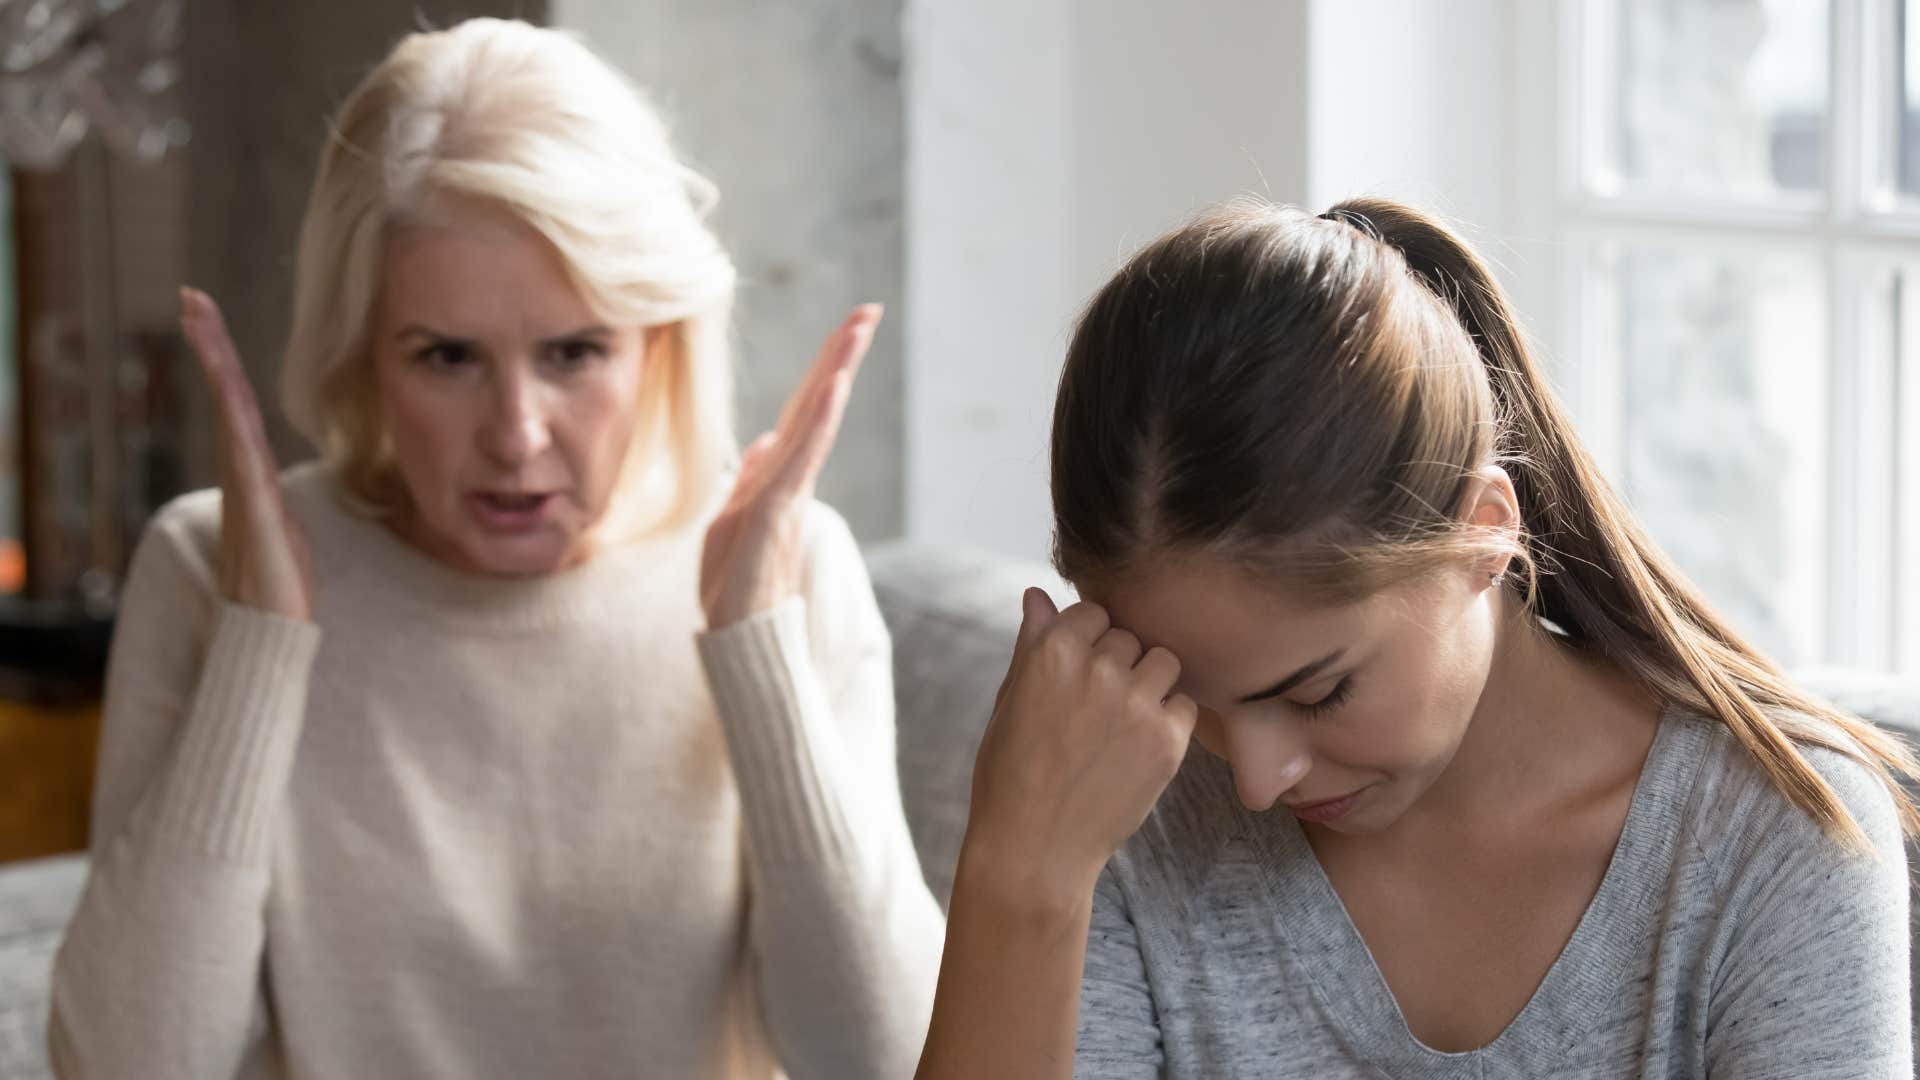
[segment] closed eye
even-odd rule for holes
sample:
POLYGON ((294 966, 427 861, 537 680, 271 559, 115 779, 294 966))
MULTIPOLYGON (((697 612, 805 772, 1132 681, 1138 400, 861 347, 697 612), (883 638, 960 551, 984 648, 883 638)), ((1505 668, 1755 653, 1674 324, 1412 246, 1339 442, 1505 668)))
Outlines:
POLYGON ((1351 697, 1353 686, 1353 676, 1349 674, 1341 679, 1326 695, 1312 703, 1297 704, 1298 708, 1305 712, 1310 720, 1322 719, 1345 704, 1351 697))

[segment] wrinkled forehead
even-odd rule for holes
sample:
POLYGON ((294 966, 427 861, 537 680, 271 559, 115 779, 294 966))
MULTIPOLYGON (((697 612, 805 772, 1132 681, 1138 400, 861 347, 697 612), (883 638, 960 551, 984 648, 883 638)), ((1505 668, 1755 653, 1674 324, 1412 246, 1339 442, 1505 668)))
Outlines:
POLYGON ((379 307, 384 323, 422 322, 444 332, 478 336, 524 336, 556 333, 602 321, 576 288, 561 253, 536 229, 505 210, 469 203, 458 212, 432 220, 390 226, 385 239, 379 307))

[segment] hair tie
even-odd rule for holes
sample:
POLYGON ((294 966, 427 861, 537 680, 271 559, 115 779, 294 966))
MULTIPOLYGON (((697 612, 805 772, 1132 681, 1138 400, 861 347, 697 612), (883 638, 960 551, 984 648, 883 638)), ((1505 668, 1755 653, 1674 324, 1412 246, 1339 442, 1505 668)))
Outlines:
POLYGON ((1336 207, 1318 215, 1318 219, 1342 223, 1358 230, 1376 242, 1384 242, 1382 235, 1367 216, 1359 212, 1339 207, 1336 207))

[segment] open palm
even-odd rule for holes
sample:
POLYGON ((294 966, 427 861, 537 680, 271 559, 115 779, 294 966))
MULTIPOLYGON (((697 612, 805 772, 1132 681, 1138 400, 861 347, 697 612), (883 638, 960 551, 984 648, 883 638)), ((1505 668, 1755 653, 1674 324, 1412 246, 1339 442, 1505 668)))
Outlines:
POLYGON ((278 467, 266 437, 259 406, 217 306, 202 291, 181 289, 181 327, 198 358, 215 400, 220 434, 222 509, 220 568, 222 594, 232 602, 302 620, 311 618, 312 590, 305 536, 287 510, 279 482, 278 467))
POLYGON ((835 442, 854 378, 882 314, 878 304, 858 306, 826 340, 811 367, 787 401, 774 428, 753 440, 745 449, 733 492, 707 531, 701 567, 701 597, 709 628, 719 629, 773 606, 799 590, 803 560, 801 534, 805 511, 819 473, 835 442))

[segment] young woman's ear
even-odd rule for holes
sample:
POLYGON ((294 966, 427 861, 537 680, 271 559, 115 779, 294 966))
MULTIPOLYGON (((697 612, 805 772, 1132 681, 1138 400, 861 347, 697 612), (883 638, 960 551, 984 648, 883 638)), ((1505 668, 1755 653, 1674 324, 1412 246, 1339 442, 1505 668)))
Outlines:
POLYGON ((1513 559, 1512 551, 1518 547, 1522 518, 1516 491, 1506 469, 1497 465, 1487 465, 1469 475, 1455 513, 1457 519, 1471 526, 1500 533, 1508 542, 1506 550, 1488 557, 1477 567, 1490 581, 1504 575, 1513 559))

